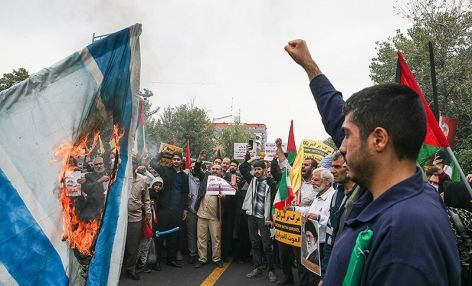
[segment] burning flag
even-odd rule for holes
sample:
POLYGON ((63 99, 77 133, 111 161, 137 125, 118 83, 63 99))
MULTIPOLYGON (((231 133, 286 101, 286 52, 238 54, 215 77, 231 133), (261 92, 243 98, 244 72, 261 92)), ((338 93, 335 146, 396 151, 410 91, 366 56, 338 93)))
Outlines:
POLYGON ((135 25, 95 42, 56 64, 33 75, 26 80, 0 93, 0 206, 0 284, 39 285, 71 285, 80 284, 80 270, 88 285, 118 285, 125 236, 127 203, 126 191, 132 172, 129 157, 137 125, 139 100, 136 95, 139 89, 139 72, 140 66, 139 45, 140 25, 135 25), (102 158, 99 154, 99 136, 115 145, 115 151, 102 158), (111 165, 108 160, 113 154, 116 158, 111 165), (96 209, 89 207, 94 202, 96 209))

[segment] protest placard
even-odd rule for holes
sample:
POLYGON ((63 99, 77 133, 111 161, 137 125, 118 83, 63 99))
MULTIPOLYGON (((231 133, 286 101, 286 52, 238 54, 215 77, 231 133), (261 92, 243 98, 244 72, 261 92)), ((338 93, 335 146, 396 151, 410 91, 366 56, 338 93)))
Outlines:
POLYGON ((84 175, 84 174, 79 171, 66 171, 65 173, 64 180, 67 192, 67 196, 72 197, 80 196, 81 194, 81 184, 77 181, 85 176, 84 175))
POLYGON ((164 143, 161 143, 159 150, 159 151, 162 155, 160 160, 160 164, 164 166, 168 166, 168 167, 172 166, 172 159, 173 155, 178 154, 182 155, 183 151, 183 148, 176 146, 164 143))
POLYGON ((319 225, 317 221, 311 220, 305 220, 302 226, 301 241, 301 264, 306 268, 317 275, 321 275, 321 263, 320 259, 319 236, 319 225))
MULTIPOLYGON (((276 156, 276 152, 277 148, 275 143, 265 143, 264 146, 265 155, 264 160, 268 161, 272 161, 275 156, 276 156)), ((287 144, 283 142, 282 147, 283 151, 286 152, 287 146, 287 144)))
POLYGON ((287 211, 275 209, 274 218, 275 235, 275 239, 283 243, 298 247, 302 246, 301 245, 301 227, 302 223, 301 214, 297 212, 291 211, 287 211))
POLYGON ((206 194, 209 195, 220 195, 218 194, 227 195, 235 195, 236 191, 227 181, 220 177, 209 175, 208 177, 207 186, 207 190, 206 194))
MULTIPOLYGON (((240 160, 245 158, 246 151, 246 147, 248 143, 234 143, 234 152, 233 157, 234 159, 238 159, 240 160)), ((253 147, 251 151, 250 150, 251 157, 254 157, 256 154, 256 152, 254 144, 253 143, 253 147)))

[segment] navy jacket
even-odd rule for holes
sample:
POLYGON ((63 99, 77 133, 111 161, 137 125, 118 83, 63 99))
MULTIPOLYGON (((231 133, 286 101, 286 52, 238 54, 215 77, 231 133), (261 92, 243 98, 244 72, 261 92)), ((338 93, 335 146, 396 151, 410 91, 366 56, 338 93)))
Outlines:
MULTIPOLYGON (((421 173, 418 169, 415 175, 392 187, 373 202, 371 192, 365 192, 355 203, 342 232, 335 243, 324 280, 325 285, 329 286, 342 284, 356 239, 359 232, 368 228, 372 229, 374 234, 372 246, 364 268, 360 285, 460 285, 460 265, 457 247, 446 212, 437 192, 430 186, 423 181, 421 173)), ((323 74, 311 80, 310 86, 322 118, 325 129, 331 136, 339 149, 344 137, 341 127, 344 120, 343 109, 344 101, 340 92, 336 91, 330 82, 323 74)))

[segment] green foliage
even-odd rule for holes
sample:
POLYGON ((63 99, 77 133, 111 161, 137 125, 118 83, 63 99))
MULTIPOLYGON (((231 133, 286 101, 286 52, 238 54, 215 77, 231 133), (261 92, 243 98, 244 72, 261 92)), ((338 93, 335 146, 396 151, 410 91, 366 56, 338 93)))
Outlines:
POLYGON ((28 78, 29 76, 28 72, 25 68, 20 68, 16 70, 15 69, 10 73, 4 73, 2 78, 0 78, 0 91, 4 90, 9 88, 15 84, 24 80, 28 78))
MULTIPOLYGON (((176 145, 185 149, 188 138, 191 143, 191 155, 195 158, 200 151, 204 148, 209 154, 215 145, 214 128, 210 121, 209 117, 206 111, 200 108, 196 107, 192 103, 188 105, 184 104, 176 107, 166 107, 163 112, 157 120, 151 118, 146 124, 146 132, 147 144, 152 156, 156 154, 161 142, 172 144, 173 138, 176 137, 176 145)), ((150 103, 146 110, 152 113, 150 103)))
POLYGON ((227 128, 223 130, 218 139, 219 144, 223 147, 223 154, 228 157, 233 158, 234 150, 234 143, 239 143, 248 142, 250 135, 248 131, 245 126, 238 121, 232 124, 227 128))
POLYGON ((401 50, 405 57, 417 81, 431 105, 432 99, 431 74, 428 47, 428 42, 432 42, 434 47, 435 64, 437 83, 439 108, 441 114, 459 120, 454 149, 458 155, 458 159, 464 169, 472 170, 472 162, 465 155, 472 153, 472 67, 472 1, 465 1, 442 0, 412 0, 404 7, 397 7, 397 11, 412 22, 412 26, 405 34, 398 30, 394 36, 383 42, 376 42, 377 57, 373 58, 370 65, 371 79, 377 83, 393 82, 395 78, 396 66, 396 49, 401 50))

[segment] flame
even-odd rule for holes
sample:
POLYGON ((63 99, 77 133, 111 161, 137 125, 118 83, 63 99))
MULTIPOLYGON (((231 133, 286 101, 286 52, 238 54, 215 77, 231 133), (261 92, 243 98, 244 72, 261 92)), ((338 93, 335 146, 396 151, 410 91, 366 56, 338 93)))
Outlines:
MULTIPOLYGON (((69 143, 62 144, 54 150, 55 158, 59 158, 63 166, 59 174, 60 188, 59 200, 63 210, 63 229, 62 240, 68 242, 71 248, 78 250, 81 253, 89 256, 93 254, 93 249, 95 241, 97 237, 100 226, 100 219, 96 219, 89 221, 83 221, 78 218, 76 214, 75 201, 72 197, 68 196, 68 191, 65 182, 65 176, 67 171, 76 171, 80 169, 74 165, 68 159, 86 156, 90 156, 94 151, 97 146, 100 133, 100 131, 94 131, 93 138, 90 146, 87 146, 87 142, 89 141, 90 133, 83 135, 75 144, 69 143)), ((119 155, 119 143, 124 135, 124 129, 120 133, 119 125, 114 124, 111 140, 114 140, 116 148, 115 153, 119 155)), ((109 185, 112 183, 116 172, 116 167, 113 171, 109 185)))

